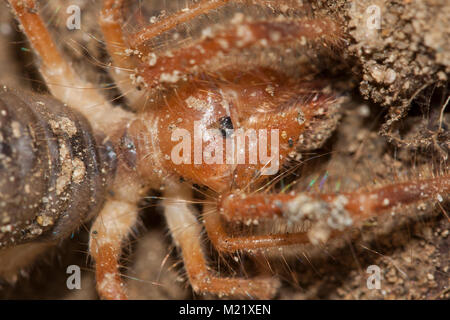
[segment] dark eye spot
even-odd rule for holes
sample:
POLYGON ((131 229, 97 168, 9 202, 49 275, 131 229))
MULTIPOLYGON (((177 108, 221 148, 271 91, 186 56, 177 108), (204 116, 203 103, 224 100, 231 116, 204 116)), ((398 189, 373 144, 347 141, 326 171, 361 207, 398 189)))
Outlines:
POLYGON ((229 137, 231 134, 233 129, 234 129, 231 118, 228 116, 227 116, 219 119, 219 128, 223 137, 229 137))

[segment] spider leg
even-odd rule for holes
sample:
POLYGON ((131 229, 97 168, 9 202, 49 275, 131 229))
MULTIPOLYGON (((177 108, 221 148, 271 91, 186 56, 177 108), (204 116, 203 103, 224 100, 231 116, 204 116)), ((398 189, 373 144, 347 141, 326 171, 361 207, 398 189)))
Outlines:
POLYGON ((121 279, 119 269, 119 259, 121 254, 123 242, 127 237, 131 228, 135 225, 138 214, 138 210, 135 204, 123 201, 109 200, 95 220, 91 230, 89 245, 89 251, 95 262, 97 290, 101 298, 113 300, 126 299, 125 285, 121 279))
POLYGON ((184 265, 191 284, 195 292, 207 292, 222 295, 238 295, 256 298, 268 299, 274 295, 278 286, 278 282, 273 279, 257 279, 247 280, 236 278, 221 278, 213 275, 208 268, 201 244, 201 228, 197 221, 192 208, 189 208, 187 202, 191 197, 191 188, 177 185, 166 186, 164 205, 166 219, 173 238, 176 244, 181 248, 184 265))
POLYGON ((93 85, 79 78, 70 65, 63 57, 57 47, 43 21, 39 13, 35 0, 8 0, 15 13, 17 18, 20 22, 27 37, 41 61, 40 66, 40 71, 45 81, 53 96, 81 112, 88 118, 95 129, 100 129, 108 133, 118 123, 129 116, 126 112, 118 108, 113 108, 97 91, 93 85), (79 96, 83 97, 82 101, 79 96))
POLYGON ((352 220, 361 220, 369 218, 376 215, 383 214, 385 210, 391 209, 399 204, 407 205, 416 202, 439 198, 448 196, 450 189, 450 175, 444 175, 437 177, 423 180, 400 182, 379 187, 369 191, 357 190, 353 192, 330 194, 296 193, 278 194, 271 195, 261 194, 247 195, 243 197, 231 194, 222 198, 219 204, 220 212, 227 221, 242 221, 266 218, 289 218, 289 211, 294 211, 289 206, 294 207, 294 202, 302 197, 326 203, 331 203, 340 197, 348 198, 345 202, 345 208, 350 213, 352 220))
MULTIPOLYGON (((152 64, 145 64, 140 68, 137 76, 141 76, 149 87, 155 87, 164 82, 174 83, 184 76, 198 71, 199 66, 206 65, 216 58, 231 53, 235 48, 240 50, 257 45, 263 46, 272 45, 283 45, 313 41, 320 41, 324 46, 338 44, 341 38, 340 29, 336 23, 329 19, 323 18, 321 19, 287 20, 275 21, 238 22, 231 24, 224 30, 219 31, 215 34, 206 32, 202 38, 187 46, 156 57, 152 64)), ((147 54, 149 50, 144 48, 140 50, 143 54, 147 54)))
POLYGON ((336 194, 322 194, 302 193, 276 194, 272 195, 262 194, 247 195, 243 197, 232 194, 223 197, 218 204, 218 209, 204 214, 205 227, 211 240, 219 251, 230 252, 241 250, 251 251, 257 249, 311 242, 335 237, 348 227, 359 221, 382 214, 387 210, 401 204, 406 205, 435 198, 439 201, 448 196, 450 189, 450 176, 445 175, 438 177, 416 181, 409 181, 383 186, 370 191, 358 191, 336 194), (312 239, 309 232, 241 237, 233 237, 227 234, 223 227, 221 217, 230 222, 251 222, 263 219, 277 219, 286 223, 297 223, 308 220, 320 223, 326 222, 329 234, 325 239, 312 239))
POLYGON ((135 39, 140 38, 149 39, 181 23, 190 20, 195 16, 222 5, 230 0, 210 1, 202 1, 196 4, 188 11, 181 11, 166 19, 158 23, 145 28, 140 32, 129 38, 129 43, 123 32, 122 27, 124 23, 122 12, 125 0, 104 0, 99 22, 104 37, 107 50, 114 64, 111 75, 122 92, 131 103, 131 106, 136 110, 145 106, 148 101, 146 94, 136 89, 141 83, 133 83, 132 79, 138 79, 135 76, 135 69, 139 64, 134 53, 137 52, 141 59, 143 54, 139 50, 135 51, 138 46, 135 39))
POLYGON ((238 251, 255 251, 261 249, 272 247, 278 247, 310 242, 306 232, 302 232, 286 234, 276 234, 260 235, 235 237, 231 236, 226 232, 222 223, 220 213, 214 208, 204 208, 206 209, 203 216, 206 230, 208 234, 208 237, 218 251, 231 253, 238 251))
POLYGON ((145 27, 137 33, 131 36, 130 42, 134 48, 140 47, 144 42, 157 36, 168 30, 172 29, 178 25, 191 20, 200 15, 207 13, 212 10, 221 7, 232 0, 202 0, 184 10, 177 12, 162 20, 150 25, 145 27))
MULTIPOLYGON (((53 84, 73 85, 76 80, 76 76, 71 68, 61 55, 50 35, 41 17, 38 12, 37 6, 34 0, 8 0, 14 10, 19 21, 21 22, 23 29, 35 50, 41 59, 42 64, 40 68, 42 74, 46 79, 50 85, 53 84)), ((55 91, 64 89, 58 88, 54 88, 55 91)))
POLYGON ((115 84, 119 87, 123 95, 129 100, 132 107, 136 110, 140 107, 144 106, 147 101, 147 95, 136 88, 139 84, 134 83, 130 77, 134 75, 136 66, 138 65, 138 61, 137 57, 133 55, 122 29, 124 22, 122 11, 125 0, 104 0, 102 10, 100 15, 99 22, 105 42, 106 48, 112 60, 113 64, 110 74, 114 80, 115 84))
MULTIPOLYGON (((134 48, 141 47, 144 42, 169 30, 181 24, 189 21, 203 14, 206 14, 211 11, 219 8, 231 2, 238 3, 251 3, 269 7, 273 9, 280 9, 298 6, 298 0, 278 0, 274 1, 268 0, 202 0, 157 22, 145 27, 140 31, 131 36, 130 42, 134 48)), ((122 2, 124 0, 116 0, 122 2)))

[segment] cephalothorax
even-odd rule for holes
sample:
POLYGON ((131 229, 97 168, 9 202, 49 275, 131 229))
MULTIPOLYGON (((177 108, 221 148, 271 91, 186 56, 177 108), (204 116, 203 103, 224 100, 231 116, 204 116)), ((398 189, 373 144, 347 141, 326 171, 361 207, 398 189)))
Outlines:
MULTIPOLYGON (((179 25, 231 3, 240 3, 245 1, 219 0, 201 0, 186 9, 162 19, 130 35, 122 30, 124 0, 104 0, 100 20, 103 36, 114 67, 111 75, 128 100, 134 112, 114 108, 87 83, 78 78, 68 62, 63 59, 46 29, 32 0, 9 0, 41 62, 40 70, 53 95, 85 116, 98 140, 104 180, 101 187, 92 187, 97 191, 108 187, 109 193, 103 196, 104 203, 91 229, 89 250, 96 263, 97 288, 101 297, 112 299, 126 298, 126 289, 120 277, 118 261, 122 246, 137 218, 137 203, 147 190, 164 186, 164 212, 174 241, 181 248, 184 265, 191 285, 196 292, 268 298, 277 291, 276 279, 246 279, 217 277, 207 266, 200 239, 201 229, 194 209, 187 202, 192 199, 191 184, 202 185, 217 196, 215 205, 205 205, 203 218, 208 237, 219 252, 252 251, 309 242, 321 243, 351 227, 355 221, 375 215, 400 203, 405 204, 449 193, 450 179, 448 175, 420 181, 410 181, 386 186, 373 190, 334 194, 295 193, 264 195, 256 193, 270 177, 280 171, 299 150, 312 150, 321 146, 335 128, 339 119, 342 99, 321 81, 313 81, 303 73, 286 69, 287 62, 272 66, 255 59, 247 64, 234 64, 226 59, 236 53, 278 47, 289 56, 289 47, 314 42, 321 46, 340 45, 343 35, 339 23, 329 18, 292 19, 280 14, 298 2, 255 0, 249 2, 262 7, 270 6, 278 14, 276 19, 254 20, 237 13, 226 27, 204 30, 199 38, 174 50, 155 52, 148 41, 179 25), (276 219, 289 226, 310 221, 313 227, 308 231, 287 233, 238 236, 228 235, 223 225, 227 223, 255 224, 276 219)), ((53 182, 63 190, 76 182, 77 163, 71 155, 68 182, 53 182)), ((60 141, 59 156, 62 167, 65 162, 60 141)))

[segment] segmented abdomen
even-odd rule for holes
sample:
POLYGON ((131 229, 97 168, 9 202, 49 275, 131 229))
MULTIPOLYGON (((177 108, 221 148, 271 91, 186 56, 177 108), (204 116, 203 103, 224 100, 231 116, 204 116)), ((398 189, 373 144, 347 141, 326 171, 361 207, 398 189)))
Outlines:
POLYGON ((0 248, 36 240, 49 241, 61 239, 69 235, 85 221, 94 215, 100 208, 105 197, 106 187, 114 167, 115 154, 110 144, 100 145, 97 140, 102 137, 95 137, 88 122, 83 116, 52 97, 13 90, 3 87, 0 91, 0 248))

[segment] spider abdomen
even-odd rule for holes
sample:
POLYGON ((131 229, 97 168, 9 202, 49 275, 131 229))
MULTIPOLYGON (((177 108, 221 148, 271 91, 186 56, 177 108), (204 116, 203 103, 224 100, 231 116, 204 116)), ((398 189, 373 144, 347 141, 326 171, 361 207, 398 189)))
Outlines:
POLYGON ((99 210, 104 200, 108 177, 112 172, 114 151, 107 145, 100 147, 87 121, 83 116, 52 97, 13 90, 4 87, 0 91, 0 204, 2 208, 0 218, 0 248, 13 246, 32 241, 50 241, 64 239, 99 210))

